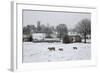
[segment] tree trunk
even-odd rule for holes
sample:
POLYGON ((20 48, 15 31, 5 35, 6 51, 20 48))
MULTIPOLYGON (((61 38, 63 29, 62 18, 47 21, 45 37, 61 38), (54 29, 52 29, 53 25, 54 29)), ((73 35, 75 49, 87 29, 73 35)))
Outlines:
POLYGON ((84 35, 84 43, 86 43, 86 35, 84 35))
POLYGON ((60 31, 60 37, 59 35, 61 41, 62 38, 62 35, 60 31))

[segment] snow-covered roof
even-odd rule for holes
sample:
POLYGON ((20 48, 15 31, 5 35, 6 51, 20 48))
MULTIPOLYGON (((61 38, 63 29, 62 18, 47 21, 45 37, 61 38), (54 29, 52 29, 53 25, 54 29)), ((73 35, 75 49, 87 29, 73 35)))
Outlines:
POLYGON ((79 36, 81 35, 76 32, 68 32, 68 35, 71 36, 75 36, 79 35, 79 36))
POLYGON ((32 36, 33 39, 43 39, 45 37, 45 33, 33 33, 32 36))

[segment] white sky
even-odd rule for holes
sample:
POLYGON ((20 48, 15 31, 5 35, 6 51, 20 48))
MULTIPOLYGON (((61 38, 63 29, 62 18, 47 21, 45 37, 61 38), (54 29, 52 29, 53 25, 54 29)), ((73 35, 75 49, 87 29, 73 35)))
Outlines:
POLYGON ((89 13, 81 13, 67 12, 59 12, 45 11, 37 11, 27 10, 23 10, 23 26, 29 25, 33 25, 37 26, 37 21, 38 21, 42 22, 40 23, 45 25, 49 24, 51 26, 58 26, 56 25, 63 23, 61 24, 66 24, 68 28, 69 29, 70 29, 74 28, 77 23, 83 19, 88 18, 86 19, 91 19, 91 14, 89 13))

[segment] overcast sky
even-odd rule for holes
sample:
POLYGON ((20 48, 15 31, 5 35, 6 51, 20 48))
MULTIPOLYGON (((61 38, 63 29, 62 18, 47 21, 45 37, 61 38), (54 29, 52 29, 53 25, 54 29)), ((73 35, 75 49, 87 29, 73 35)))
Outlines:
POLYGON ((83 19, 88 18, 86 19, 91 19, 91 14, 89 13, 81 13, 67 12, 59 12, 45 11, 37 11, 27 10, 23 10, 23 26, 29 25, 33 25, 37 26, 37 21, 38 21, 42 22, 40 23, 45 25, 49 24, 51 26, 57 26, 59 24, 66 24, 68 28, 69 29, 70 29, 74 28, 77 23, 83 19))

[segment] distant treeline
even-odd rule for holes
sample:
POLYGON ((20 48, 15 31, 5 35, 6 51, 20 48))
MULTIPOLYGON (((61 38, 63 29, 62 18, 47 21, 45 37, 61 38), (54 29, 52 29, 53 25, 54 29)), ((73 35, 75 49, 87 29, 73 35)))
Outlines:
POLYGON ((32 25, 28 25, 24 27, 23 28, 23 34, 27 34, 40 33, 44 33, 48 36, 46 37, 51 37, 51 34, 57 34, 57 37, 61 38, 65 35, 67 35, 68 31, 66 24, 59 24, 59 25, 55 27, 53 26, 49 26, 49 24, 47 24, 47 26, 40 23, 42 22, 38 21, 37 22, 37 26, 32 25))

